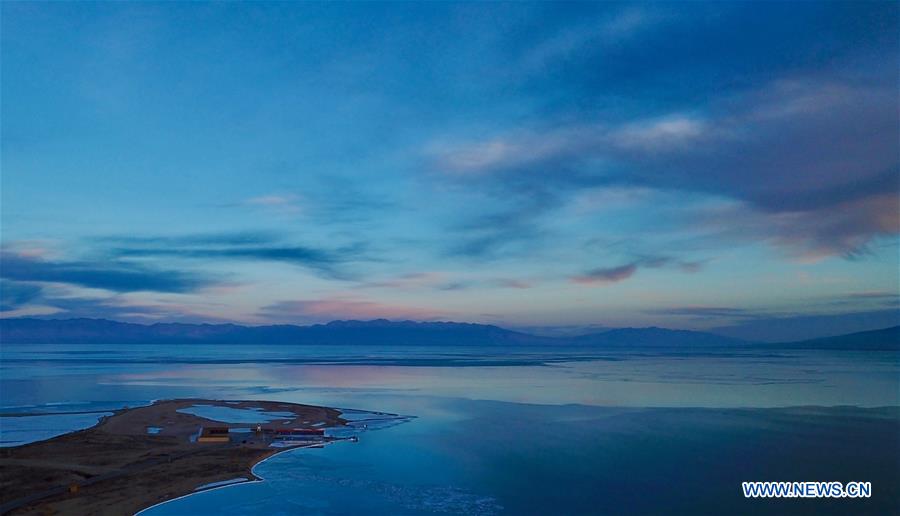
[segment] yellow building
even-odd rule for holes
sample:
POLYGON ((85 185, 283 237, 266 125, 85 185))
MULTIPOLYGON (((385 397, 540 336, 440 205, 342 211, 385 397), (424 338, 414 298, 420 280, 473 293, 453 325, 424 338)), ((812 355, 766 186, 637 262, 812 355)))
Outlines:
POLYGON ((203 443, 226 443, 230 441, 229 431, 227 427, 203 427, 197 441, 203 443))

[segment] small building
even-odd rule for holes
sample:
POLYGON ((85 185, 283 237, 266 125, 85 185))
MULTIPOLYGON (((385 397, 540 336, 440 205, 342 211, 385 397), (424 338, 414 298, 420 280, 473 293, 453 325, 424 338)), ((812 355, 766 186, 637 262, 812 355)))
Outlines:
POLYGON ((226 443, 230 442, 229 430, 228 427, 202 427, 200 434, 197 439, 197 442, 206 443, 226 443))

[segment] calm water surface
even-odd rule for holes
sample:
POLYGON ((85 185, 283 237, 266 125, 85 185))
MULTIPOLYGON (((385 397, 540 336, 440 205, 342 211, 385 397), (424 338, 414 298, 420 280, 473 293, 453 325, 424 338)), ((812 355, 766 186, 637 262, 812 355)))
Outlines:
MULTIPOLYGON (((293 450, 259 464, 254 472, 266 481, 211 490, 158 506, 141 514, 149 516, 193 514, 607 514, 838 513, 900 513, 900 364, 897 353, 791 351, 737 352, 719 349, 692 356, 672 350, 598 352, 590 349, 474 349, 470 347, 410 348, 247 346, 5 346, 0 367, 0 399, 5 413, 101 410, 174 397, 268 399, 416 415, 407 423, 362 433, 359 443, 340 442, 321 449, 293 450), (871 500, 795 500, 775 502, 742 499, 739 483, 744 480, 860 480, 874 482, 871 500)), ((29 433, 25 419, 44 436, 92 424, 94 416, 43 416, 39 418, 0 418, 1 439, 11 444, 29 433)))

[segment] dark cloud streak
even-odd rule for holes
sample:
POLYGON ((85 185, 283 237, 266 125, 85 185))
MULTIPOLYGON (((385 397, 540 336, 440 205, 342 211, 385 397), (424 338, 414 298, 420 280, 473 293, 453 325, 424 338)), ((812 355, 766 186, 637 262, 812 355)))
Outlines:
POLYGON ((11 311, 21 307, 35 300, 40 299, 42 292, 41 286, 28 283, 11 281, 3 279, 0 282, 0 312, 11 311))
POLYGON ((614 267, 592 269, 582 274, 572 278, 573 282, 584 284, 605 284, 621 282, 633 276, 638 271, 638 263, 635 262, 614 267))
POLYGON ((353 279, 353 275, 343 267, 349 261, 372 260, 366 253, 365 245, 361 243, 330 249, 307 246, 285 244, 283 235, 272 232, 256 231, 186 235, 179 236, 105 237, 97 240, 101 242, 113 244, 105 253, 118 258, 166 257, 186 259, 268 261, 286 263, 307 268, 319 275, 331 279, 353 279))
POLYGON ((640 268, 647 268, 656 269, 675 265, 686 273, 693 273, 698 271, 704 262, 683 262, 668 256, 659 256, 645 255, 625 264, 612 267, 603 267, 592 269, 570 278, 574 283, 585 284, 609 284, 621 282, 634 276, 640 268))
POLYGON ((0 277, 10 280, 30 282, 54 282, 70 284, 88 288, 95 288, 121 292, 153 291, 157 292, 180 293, 192 292, 215 283, 213 279, 205 274, 165 269, 158 269, 138 264, 122 261, 51 261, 25 257, 5 251, 0 254, 0 277))

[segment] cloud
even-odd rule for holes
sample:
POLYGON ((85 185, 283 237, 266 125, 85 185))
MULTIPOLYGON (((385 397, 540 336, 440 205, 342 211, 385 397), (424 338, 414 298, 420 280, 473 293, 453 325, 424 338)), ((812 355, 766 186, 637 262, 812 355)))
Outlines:
POLYGON ((529 281, 514 279, 502 278, 493 281, 493 284, 504 288, 523 289, 533 288, 533 283, 529 281))
POLYGON ((347 262, 369 259, 364 253, 364 245, 359 243, 331 249, 296 245, 284 245, 275 234, 250 232, 252 233, 227 233, 219 235, 197 235, 129 238, 112 240, 114 244, 122 244, 107 250, 112 256, 133 258, 152 257, 170 257, 174 258, 215 260, 219 259, 280 262, 304 267, 323 277, 334 279, 350 279, 354 276, 343 267, 347 262))
POLYGON ((325 298, 327 299, 282 301, 268 305, 262 308, 258 315, 269 320, 288 323, 319 323, 342 319, 403 319, 430 320, 440 318, 440 314, 427 308, 402 306, 383 303, 357 298, 325 298))
POLYGON ((369 188, 361 188, 357 179, 331 174, 308 177, 302 188, 295 189, 300 193, 272 193, 251 197, 235 202, 219 205, 224 208, 232 208, 265 210, 282 215, 299 216, 322 225, 350 226, 351 230, 368 225, 382 212, 400 208, 390 200, 391 192, 374 192, 369 188))
POLYGON ((158 292, 183 293, 195 291, 214 283, 213 279, 204 274, 165 269, 159 269, 123 261, 52 261, 24 256, 8 251, 1 251, 0 256, 0 278, 24 282, 44 282, 63 283, 118 292, 154 291, 158 292))
POLYGON ((538 177, 519 177, 520 181, 547 180, 564 185, 570 182, 576 186, 615 183, 629 184, 625 177, 610 177, 601 170, 582 170, 598 159, 640 157, 649 151, 658 154, 687 150, 699 143, 710 143, 724 139, 729 135, 698 116, 685 113, 670 113, 661 116, 629 120, 618 124, 586 121, 570 124, 551 124, 544 128, 528 130, 520 129, 482 141, 456 143, 433 143, 424 150, 435 167, 447 173, 475 178, 491 174, 508 175, 530 175, 538 177))
POLYGON ((89 297, 74 295, 67 295, 61 292, 51 292, 45 289, 39 297, 30 299, 28 304, 5 310, 4 316, 13 317, 25 316, 29 317, 70 318, 99 318, 126 321, 146 322, 151 321, 186 322, 227 322, 213 315, 198 312, 193 306, 181 303, 169 302, 141 302, 130 299, 125 295, 114 295, 103 297, 89 297))
MULTIPOLYGON (((559 199, 548 193, 533 189, 527 194, 513 196, 491 204, 487 213, 479 213, 473 208, 474 213, 465 217, 450 228, 453 238, 449 238, 445 254, 451 257, 461 257, 476 260, 489 261, 524 252, 539 253, 546 233, 542 220, 543 216, 559 205, 559 199)), ((495 192, 502 196, 502 192, 495 192)))
POLYGON ((386 280, 378 281, 373 281, 360 284, 357 288, 381 288, 394 289, 413 290, 425 288, 437 288, 448 283, 447 275, 441 272, 433 271, 427 272, 418 272, 402 274, 386 280))
POLYGON ((216 248, 168 248, 164 249, 148 248, 119 248, 112 250, 115 255, 126 257, 137 257, 160 256, 193 259, 225 259, 270 261, 281 262, 305 267, 324 277, 332 279, 349 279, 353 276, 342 270, 338 265, 352 258, 339 252, 333 252, 320 249, 300 246, 288 247, 268 247, 216 248))
POLYGON ((724 306, 676 306, 644 310, 649 314, 656 316, 668 316, 687 319, 708 330, 725 335, 749 340, 772 341, 799 340, 881 328, 900 324, 900 312, 896 311, 900 303, 900 292, 882 291, 866 291, 824 296, 814 299, 804 299, 804 311, 745 308, 724 306))
POLYGON ((900 313, 896 308, 833 314, 796 314, 749 318, 735 324, 710 328, 712 332, 727 336, 750 340, 769 341, 774 342, 800 340, 823 337, 900 325, 900 313))
POLYGON ((647 255, 638 258, 628 263, 613 267, 603 267, 592 269, 570 278, 573 283, 592 285, 603 285, 621 282, 634 276, 640 268, 650 268, 655 269, 673 265, 688 273, 697 272, 704 262, 682 262, 668 256, 659 256, 647 255))
POLYGON ((153 235, 145 236, 123 235, 110 235, 92 238, 91 241, 103 244, 149 245, 158 246, 199 246, 222 245, 235 246, 259 244, 268 244, 279 241, 282 237, 280 233, 269 231, 238 231, 234 232, 200 233, 181 235, 153 235))
POLYGON ((402 274, 382 281, 373 281, 360 284, 357 288, 375 288, 388 289, 413 290, 429 289, 445 291, 462 290, 469 288, 477 283, 475 281, 463 280, 452 280, 448 274, 442 272, 433 271, 429 272, 419 272, 402 274))
POLYGON ((801 261, 811 262, 832 256, 839 256, 849 259, 857 259, 869 255, 875 237, 888 237, 900 233, 900 196, 899 192, 871 196, 867 198, 849 202, 842 202, 825 209, 797 211, 767 212, 743 202, 721 202, 686 209, 679 216, 684 227, 695 232, 702 238, 721 244, 762 241, 801 261))
MULTIPOLYGON (((771 309, 767 310, 722 306, 689 305, 649 309, 644 312, 654 315, 684 317, 699 320, 761 320, 788 319, 801 315, 793 312, 781 312, 771 309)), ((820 296, 814 299, 804 299, 804 304, 807 309, 821 312, 815 316, 828 315, 823 312, 833 311, 837 307, 843 307, 845 311, 849 305, 854 313, 899 306, 900 302, 900 291, 862 291, 820 296)))
POLYGON ((824 297, 814 301, 807 301, 804 312, 768 310, 725 306, 678 306, 644 310, 646 314, 656 316, 682 318, 688 321, 687 326, 727 336, 754 341, 775 342, 801 340, 882 328, 900 324, 900 314, 897 310, 897 293, 885 292, 864 292, 824 297), (883 305, 877 301, 887 301, 883 305))
POLYGON ((457 236, 456 241, 452 242, 446 252, 447 256, 483 260, 494 260, 504 256, 517 253, 526 248, 538 246, 543 233, 531 219, 525 219, 504 225, 503 220, 484 217, 485 224, 481 227, 457 236))
MULTIPOLYGON (((698 6, 690 16, 658 6, 638 6, 585 14, 585 24, 550 17, 529 43, 516 49, 532 67, 523 87, 529 101, 506 127, 435 138, 422 148, 431 171, 446 182, 489 194, 502 203, 525 205, 536 193, 554 201, 521 222, 510 217, 511 234, 551 226, 558 208, 585 191, 641 189, 729 200, 737 216, 712 220, 742 242, 763 242, 790 256, 811 259, 834 256, 862 258, 876 241, 900 233, 900 169, 897 157, 900 152, 900 102, 896 94, 898 52, 893 32, 898 12, 895 6, 871 5, 854 7, 855 26, 846 26, 846 9, 835 4, 768 10, 709 4, 698 6), (742 230, 753 218, 753 231, 742 230)), ((491 255, 491 250, 506 245, 501 228, 496 233, 460 242, 461 253, 491 255)), ((525 238, 542 239, 553 235, 552 231, 533 232, 525 238)), ((688 220, 685 227, 671 228, 671 233, 695 229, 688 220)), ((719 243, 720 247, 732 245, 734 238, 719 243)))
POLYGON ((607 284, 621 282, 631 277, 637 272, 638 264, 635 262, 615 267, 591 269, 583 274, 575 276, 571 278, 573 282, 583 284, 607 284))
POLYGON ((681 114, 675 114, 663 118, 647 120, 627 124, 620 128, 613 130, 610 136, 611 143, 618 148, 642 152, 660 152, 676 149, 697 142, 704 137, 709 137, 705 121, 681 114))
POLYGON ((846 294, 842 296, 838 296, 828 303, 831 305, 844 307, 851 306, 858 309, 863 307, 868 308, 888 308, 886 307, 900 308, 900 292, 896 291, 892 292, 884 291, 870 291, 866 292, 858 292, 846 294))
POLYGON ((41 297, 42 289, 40 285, 22 282, 15 282, 2 279, 0 282, 0 312, 12 311, 21 307, 41 297))
MULTIPOLYGON (((432 146, 428 151, 435 169, 444 172, 448 179, 525 200, 536 193, 555 200, 597 187, 640 188, 697 193, 732 200, 733 216, 707 219, 725 228, 739 226, 754 218, 755 231, 743 233, 795 254, 810 257, 862 255, 874 238, 900 234, 900 188, 898 160, 900 129, 895 81, 868 81, 810 74, 771 81, 751 91, 733 92, 710 101, 701 115, 679 112, 612 123, 596 121, 550 122, 530 130, 519 129, 480 141, 432 146)), ((507 225, 516 233, 522 224, 511 218, 507 225)))
POLYGON ((740 318, 756 318, 761 317, 759 313, 754 311, 740 308, 728 307, 702 306, 685 306, 683 307, 675 307, 647 310, 647 313, 658 315, 681 316, 699 319, 740 318))
MULTIPOLYGON (((430 144, 425 150, 426 156, 430 158, 432 165, 442 172, 462 177, 474 178, 498 174, 511 174, 535 172, 544 165, 557 165, 563 169, 570 167, 583 154, 602 143, 608 130, 602 125, 577 125, 545 129, 541 131, 529 131, 519 130, 480 141, 456 143, 439 142, 430 144)), ((553 168, 542 171, 548 175, 554 172, 553 168)))
POLYGON ((524 289, 532 287, 532 283, 527 281, 507 278, 487 279, 461 279, 453 280, 448 273, 432 271, 402 274, 386 280, 362 283, 356 288, 373 288, 411 290, 430 289, 444 291, 466 290, 471 288, 484 287, 524 289))
POLYGON ((300 202, 300 197, 294 194, 271 194, 253 197, 244 200, 241 204, 246 206, 267 208, 285 214, 297 214, 303 212, 300 202))
POLYGON ((250 198, 244 201, 245 204, 259 206, 282 206, 291 204, 298 198, 294 195, 265 195, 267 196, 262 196, 250 198))
POLYGON ((660 20, 660 13, 635 6, 631 6, 605 16, 601 20, 593 19, 588 23, 560 30, 531 48, 522 56, 519 67, 524 74, 540 72, 559 63, 579 57, 595 48, 609 47, 628 41, 642 31, 647 29, 660 20))
POLYGON ((709 260, 697 260, 693 261, 683 261, 679 263, 679 267, 683 272, 688 273, 695 273, 700 271, 707 264, 709 260))

